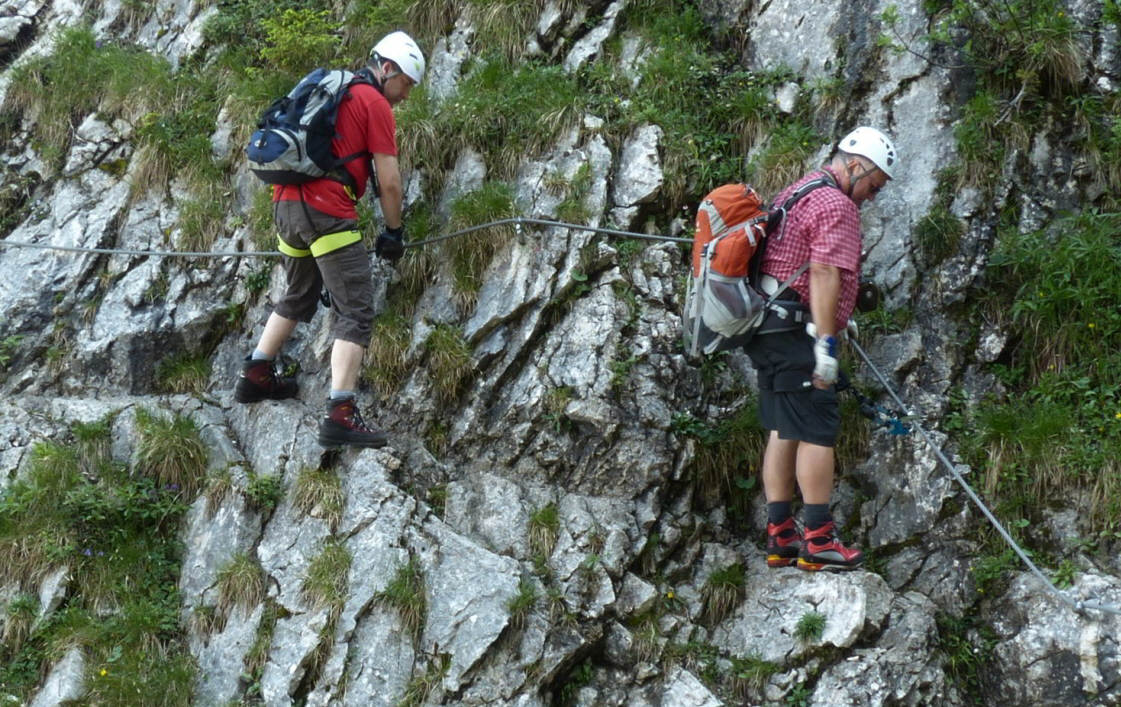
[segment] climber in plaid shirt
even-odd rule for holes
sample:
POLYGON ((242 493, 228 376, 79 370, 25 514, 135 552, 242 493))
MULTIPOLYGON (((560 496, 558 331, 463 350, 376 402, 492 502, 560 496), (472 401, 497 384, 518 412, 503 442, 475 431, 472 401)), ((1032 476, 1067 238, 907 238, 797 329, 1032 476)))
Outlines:
POLYGON ((855 324, 849 320, 855 305, 860 276, 862 244, 859 209, 864 202, 873 200, 892 177, 899 161, 892 140, 876 129, 861 126, 841 140, 830 163, 787 188, 774 203, 781 203, 803 183, 826 176, 835 188, 817 188, 801 199, 788 214, 779 230, 770 237, 760 268, 760 287, 770 295, 808 261, 810 265, 778 298, 788 305, 808 309, 813 321, 805 328, 757 335, 745 348, 758 372, 761 423, 769 432, 762 472, 768 511, 767 560, 770 567, 792 566, 809 571, 854 569, 863 563, 863 552, 840 543, 829 507, 834 477, 834 448, 840 422, 836 384, 838 377, 837 336, 846 330, 855 337, 855 324), (800 533, 790 512, 796 482, 802 494, 804 533, 800 533))

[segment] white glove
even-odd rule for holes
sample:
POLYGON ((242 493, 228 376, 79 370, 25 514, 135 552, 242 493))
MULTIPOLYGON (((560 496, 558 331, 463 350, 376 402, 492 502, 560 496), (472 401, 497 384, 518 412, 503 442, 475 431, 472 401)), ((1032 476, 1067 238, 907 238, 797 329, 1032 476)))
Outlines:
POLYGON ((811 322, 807 324, 806 332, 815 339, 814 347, 815 365, 813 376, 815 380, 819 380, 827 386, 835 384, 838 378, 839 364, 836 338, 832 336, 826 336, 818 337, 815 325, 811 322))
POLYGON ((859 334, 858 325, 856 321, 850 318, 848 321, 844 334, 846 339, 852 340, 856 340, 859 334))

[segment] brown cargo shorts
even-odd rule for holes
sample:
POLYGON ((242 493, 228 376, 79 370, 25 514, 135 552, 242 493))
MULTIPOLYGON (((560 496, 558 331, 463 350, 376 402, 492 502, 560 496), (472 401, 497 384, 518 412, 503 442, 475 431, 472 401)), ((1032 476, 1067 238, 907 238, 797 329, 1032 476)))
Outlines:
MULTIPOLYGON (((323 287, 329 293, 336 316, 332 329, 335 338, 365 346, 369 344, 375 312, 373 302, 375 294, 369 255, 364 243, 359 241, 319 256, 294 257, 284 254, 282 260, 287 279, 287 290, 275 307, 275 312, 286 318, 306 323, 311 321, 317 309, 323 287)), ((324 235, 356 230, 357 222, 351 219, 342 219, 320 212, 302 201, 278 201, 274 205, 274 214, 279 236, 288 246, 300 250, 310 250, 312 243, 324 235)))

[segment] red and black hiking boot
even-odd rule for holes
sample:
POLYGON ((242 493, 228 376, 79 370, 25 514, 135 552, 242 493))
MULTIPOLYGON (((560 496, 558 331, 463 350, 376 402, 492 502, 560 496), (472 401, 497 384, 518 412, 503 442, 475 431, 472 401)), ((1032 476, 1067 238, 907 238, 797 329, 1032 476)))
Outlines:
POLYGON ((294 377, 285 377, 277 372, 273 361, 259 359, 255 360, 247 356, 243 363, 243 367, 235 389, 235 401, 239 403, 254 403, 266 399, 281 400, 295 397, 298 391, 298 385, 294 377))
POLYGON ((816 529, 805 529, 802 546, 797 563, 798 568, 805 571, 844 571, 858 568, 864 560, 864 555, 860 550, 846 547, 837 539, 834 522, 830 521, 816 529))
POLYGON ((802 543, 802 536, 799 532, 792 517, 788 518, 780 524, 768 523, 766 548, 767 556, 767 565, 772 568, 792 566, 797 564, 802 543))
POLYGON ((379 429, 367 426, 360 415, 355 398, 327 399, 327 415, 320 424, 318 444, 326 448, 331 448, 343 446, 353 446, 369 448, 381 448, 387 444, 386 434, 379 429))

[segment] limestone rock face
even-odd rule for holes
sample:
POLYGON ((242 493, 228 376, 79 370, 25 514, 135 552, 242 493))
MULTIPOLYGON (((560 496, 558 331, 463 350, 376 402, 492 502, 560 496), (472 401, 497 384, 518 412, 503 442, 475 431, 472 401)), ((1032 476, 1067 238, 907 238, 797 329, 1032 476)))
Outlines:
MULTIPOLYGON (((0 423, 0 495, 34 478, 36 444, 73 441, 75 424, 106 423, 111 463, 135 470, 141 409, 193 420, 209 453, 208 491, 193 501, 180 528, 178 595, 182 640, 196 667, 193 703, 332 707, 378 705, 713 707, 720 705, 972 705, 978 689, 988 705, 1114 705, 1121 673, 1115 616, 1092 607, 1121 603, 1118 563, 1085 549, 1081 509, 1045 508, 1023 533, 1069 558, 1062 596, 1017 565, 998 583, 988 582, 993 550, 980 541, 984 520, 926 440, 877 431, 839 476, 832 506, 843 536, 870 553, 864 570, 836 575, 767 568, 761 550, 766 516, 758 482, 759 450, 735 435, 753 426, 754 375, 742 352, 689 361, 680 344, 688 250, 659 236, 687 236, 694 204, 675 203, 666 182, 678 136, 614 95, 583 104, 541 148, 505 163, 476 145, 449 145, 446 164, 417 165, 405 176, 409 208, 430 208, 441 229, 457 199, 504 181, 523 222, 466 236, 489 247, 476 290, 465 298, 453 258, 436 246, 396 267, 374 257, 375 309, 406 321, 403 368, 392 392, 360 390, 363 413, 390 435, 384 450, 322 450, 316 439, 329 385, 334 310, 321 310, 288 341, 281 363, 299 372, 297 397, 238 406, 231 395, 241 365, 283 289, 283 274, 249 237, 258 183, 241 165, 237 97, 222 101, 203 144, 226 171, 214 250, 227 254, 200 262, 156 254, 181 248, 191 215, 187 174, 145 191, 143 116, 111 117, 104 109, 70 117, 73 139, 53 156, 32 138, 39 114, 11 110, 13 70, 51 52, 59 29, 89 22, 96 37, 156 53, 179 72, 211 59, 204 28, 218 6, 194 0, 82 3, 69 0, 0 1, 0 423), (260 569, 263 594, 230 606, 223 575, 235 560, 260 569), (169 360, 188 351, 205 359, 198 393, 169 393, 169 360), (347 559, 335 572, 339 595, 326 602, 312 587, 328 550, 347 559), (453 357, 464 378, 452 395, 440 392, 442 369, 453 357), (438 351, 435 334, 451 331, 460 350, 438 351), (274 484, 276 500, 261 504, 261 483, 274 484), (394 299, 419 281, 414 301, 394 299)), ((901 34, 924 33, 932 22, 921 0, 869 3, 700 0, 690 22, 704 22, 740 68, 775 78, 769 109, 792 121, 810 108, 822 145, 808 145, 807 170, 829 155, 830 142, 859 123, 881 127, 897 140, 901 169, 879 198, 863 206, 864 272, 882 287, 889 312, 910 312, 905 325, 882 320, 859 343, 939 451, 977 488, 985 482, 966 465, 950 416, 1004 389, 989 368, 1010 358, 1020 334, 1006 325, 964 320, 962 313, 984 288, 998 227, 1031 231, 1092 203, 1104 187, 1069 142, 1081 128, 1060 115, 1008 156, 999 185, 946 191, 941 170, 960 161, 955 135, 973 76, 877 46, 882 12, 895 5, 901 34), (916 227, 937 207, 963 221, 960 243, 939 263, 923 254, 916 227), (819 100, 827 88, 844 106, 819 100)), ((540 15, 519 29, 527 61, 552 62, 577 79, 602 69, 620 86, 653 92, 647 68, 665 57, 641 28, 646 2, 533 3, 540 15)), ((72 556, 42 572, 0 574, 0 631, 6 642, 47 625, 80 595, 72 556), (25 627, 14 610, 33 603, 25 627)), ((491 41, 477 7, 439 24, 424 87, 435 111, 455 100, 491 41)), ((1092 0, 1072 0, 1063 6, 1079 27, 1080 82, 1113 97, 1121 80, 1118 32, 1092 0)), ((54 707, 88 699, 101 653, 52 645, 28 705, 54 707)), ((897 406, 862 361, 853 368, 858 387, 877 402, 897 406)), ((705 177, 685 174, 691 194, 705 177)))

